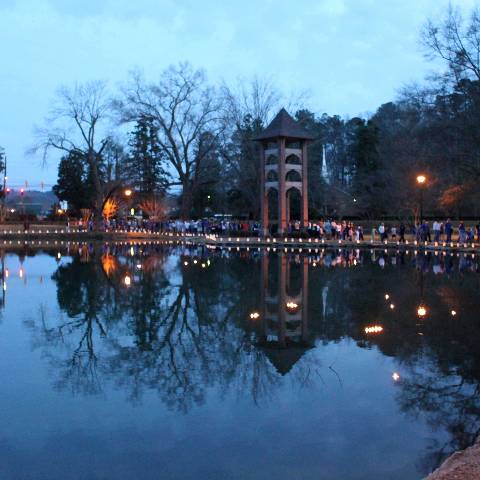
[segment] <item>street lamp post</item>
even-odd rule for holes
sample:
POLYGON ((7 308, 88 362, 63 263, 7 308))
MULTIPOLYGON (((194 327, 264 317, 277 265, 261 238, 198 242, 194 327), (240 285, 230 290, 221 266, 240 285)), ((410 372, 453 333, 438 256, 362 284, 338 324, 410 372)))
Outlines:
POLYGON ((427 180, 425 175, 421 174, 416 177, 417 184, 419 185, 420 189, 420 222, 418 223, 422 224, 423 220, 423 194, 424 186, 427 180))

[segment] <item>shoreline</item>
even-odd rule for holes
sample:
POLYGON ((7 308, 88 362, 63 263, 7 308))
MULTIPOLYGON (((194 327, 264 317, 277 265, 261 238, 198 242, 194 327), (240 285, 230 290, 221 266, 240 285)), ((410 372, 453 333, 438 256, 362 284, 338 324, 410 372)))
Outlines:
POLYGON ((54 229, 37 230, 33 229, 25 232, 20 230, 0 231, 0 245, 6 246, 15 243, 44 242, 48 244, 52 242, 84 242, 89 241, 120 242, 151 241, 189 243, 208 246, 249 248, 263 247, 275 249, 292 249, 301 251, 305 250, 309 251, 328 248, 333 249, 353 248, 372 249, 421 250, 423 251, 480 254, 480 243, 438 242, 420 242, 410 239, 404 243, 395 240, 379 241, 366 240, 362 241, 334 240, 328 240, 316 238, 272 237, 254 237, 229 235, 225 236, 193 234, 184 234, 118 231, 112 232, 67 231, 54 229))

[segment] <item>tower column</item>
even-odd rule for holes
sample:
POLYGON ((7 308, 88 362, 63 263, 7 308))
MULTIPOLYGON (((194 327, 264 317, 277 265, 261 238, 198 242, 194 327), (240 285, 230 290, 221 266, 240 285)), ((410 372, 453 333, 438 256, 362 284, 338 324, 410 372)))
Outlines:
POLYGON ((269 217, 268 208, 268 199, 267 192, 265 186, 265 147, 262 143, 261 147, 260 162, 260 175, 261 179, 260 186, 261 212, 261 225, 260 234, 265 237, 268 233, 268 221, 269 217))
POLYGON ((260 314, 262 342, 267 342, 267 334, 268 326, 266 316, 266 297, 268 296, 269 282, 268 273, 269 275, 269 257, 268 252, 264 251, 261 258, 261 289, 260 293, 261 299, 261 310, 260 314))
POLYGON ((305 140, 302 143, 302 182, 301 217, 301 224, 302 228, 307 228, 309 220, 308 203, 308 173, 307 169, 308 165, 307 150, 307 146, 305 140))
POLYGON ((303 259, 302 274, 302 334, 302 341, 306 343, 308 339, 308 276, 309 270, 308 258, 304 257, 303 259))
POLYGON ((278 185, 278 234, 282 235, 285 233, 287 225, 287 210, 286 187, 286 182, 285 177, 286 173, 285 162, 285 138, 280 138, 279 141, 278 185))
POLYGON ((286 219, 287 225, 290 223, 291 219, 291 206, 290 202, 291 202, 290 196, 288 192, 286 192, 286 219))
POLYGON ((279 278, 278 289, 278 344, 282 347, 286 347, 286 278, 286 270, 287 260, 286 256, 282 252, 278 256, 278 274, 279 278))

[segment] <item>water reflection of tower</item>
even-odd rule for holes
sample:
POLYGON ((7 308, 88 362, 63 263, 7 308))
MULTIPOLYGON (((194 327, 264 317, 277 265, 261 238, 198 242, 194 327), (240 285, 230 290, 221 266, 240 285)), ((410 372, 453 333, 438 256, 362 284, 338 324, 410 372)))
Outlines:
POLYGON ((308 333, 308 257, 299 257, 297 262, 292 262, 283 254, 271 256, 266 252, 262 257, 261 282, 261 344, 272 363, 281 374, 287 373, 311 345, 308 333))
POLYGON ((5 307, 6 287, 6 278, 5 257, 5 252, 6 251, 2 250, 1 255, 1 277, 2 281, 1 284, 1 290, 2 290, 1 294, 0 307, 3 308, 5 307))

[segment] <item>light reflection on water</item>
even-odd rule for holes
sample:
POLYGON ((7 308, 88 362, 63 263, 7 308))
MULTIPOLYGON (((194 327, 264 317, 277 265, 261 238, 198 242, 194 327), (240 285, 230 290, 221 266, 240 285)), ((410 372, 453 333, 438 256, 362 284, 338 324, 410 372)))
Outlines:
POLYGON ((2 275, 3 296, 0 323, 0 373, 4 381, 0 407, 4 429, 1 440, 0 478, 116 478, 267 478, 418 479, 437 466, 446 455, 473 442, 479 430, 479 293, 478 257, 352 250, 292 253, 146 245, 77 245, 38 252, 27 249, 8 252, 3 256, 2 275))

